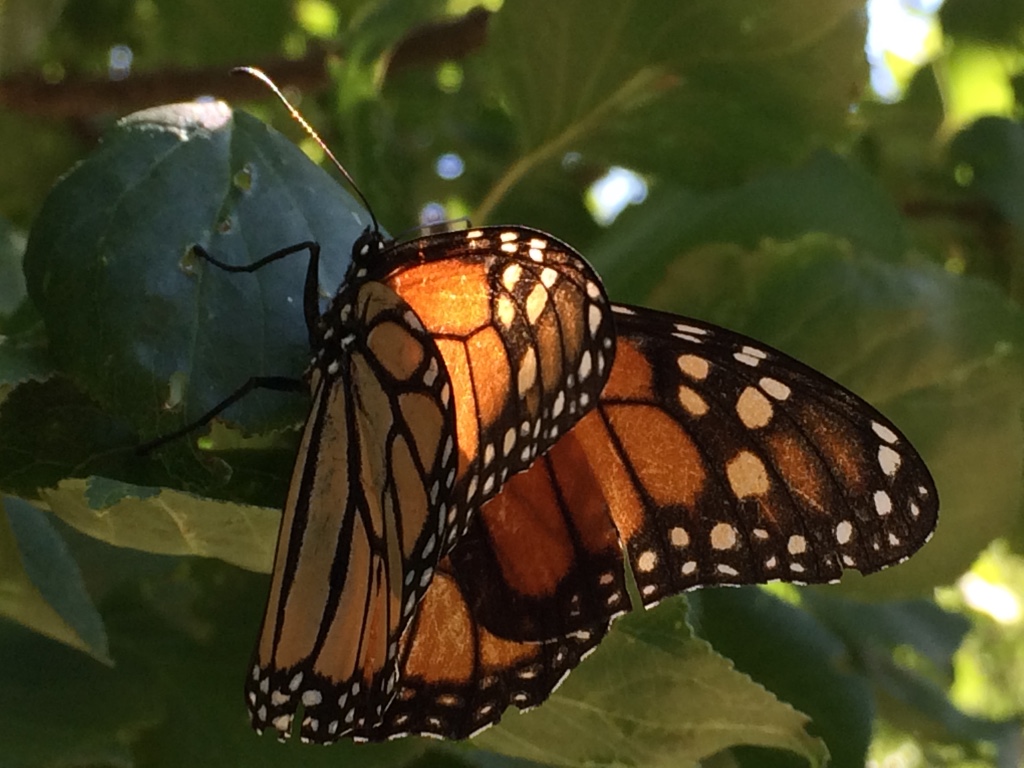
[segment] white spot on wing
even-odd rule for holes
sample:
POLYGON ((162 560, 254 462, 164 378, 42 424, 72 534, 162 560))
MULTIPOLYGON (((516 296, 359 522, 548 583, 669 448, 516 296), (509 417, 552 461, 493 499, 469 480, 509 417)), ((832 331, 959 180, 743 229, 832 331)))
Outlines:
POLYGON ((791 394, 791 390, 789 386, 775 379, 768 377, 763 377, 758 383, 761 389, 776 400, 783 401, 787 399, 791 394))
POLYGON ((581 358, 578 370, 578 377, 581 382, 588 378, 592 369, 592 358, 589 350, 585 350, 581 358))
POLYGON ((902 460, 900 454, 888 445, 880 445, 878 453, 878 462, 885 475, 891 477, 895 476, 901 464, 902 460))
POLYGON ((436 359, 432 357, 429 362, 427 370, 423 378, 424 384, 428 387, 432 386, 439 372, 438 364, 436 359))
POLYGON ((890 496, 884 491, 880 490, 875 492, 873 499, 876 511, 879 516, 884 516, 890 514, 892 510, 892 502, 890 496))
POLYGON ((518 263, 514 263, 507 266, 502 275, 502 284, 507 291, 512 291, 518 283, 522 274, 522 268, 518 263))
POLYGON ((881 439, 888 443, 893 444, 897 442, 898 438, 894 432, 886 426, 878 422, 872 422, 872 429, 881 439))
POLYGON ((551 415, 556 419, 563 413, 565 402, 565 395, 564 391, 559 391, 554 403, 553 403, 551 415))
POLYGON ((529 347, 526 351, 520 363, 517 380, 518 390, 521 396, 526 394, 533 386, 536 380, 537 372, 537 361, 535 352, 533 348, 529 347))
POLYGON ((657 554, 651 550, 647 550, 640 554, 637 560, 637 570, 644 573, 652 572, 656 567, 658 562, 657 554))
POLYGON ((847 520, 843 520, 836 525, 835 532, 836 542, 843 546, 851 540, 853 532, 852 524, 847 520))
POLYGON ((710 542, 713 549, 720 550, 727 550, 731 549, 736 545, 737 539, 737 533, 736 529, 733 525, 726 523, 718 523, 712 529, 710 535, 710 542))
POLYGON ((548 293, 542 284, 536 283, 526 299, 526 313, 528 321, 531 325, 535 325, 538 319, 543 312, 548 303, 548 293))
POLYGON ((677 363, 681 371, 690 378, 699 381, 703 380, 708 376, 710 369, 710 365, 706 359, 692 354, 683 354, 677 359, 677 363))

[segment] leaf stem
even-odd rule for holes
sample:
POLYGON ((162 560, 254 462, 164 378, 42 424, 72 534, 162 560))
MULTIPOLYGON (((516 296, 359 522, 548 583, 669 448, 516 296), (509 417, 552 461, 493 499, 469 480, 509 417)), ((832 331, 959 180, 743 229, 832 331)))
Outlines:
POLYGON ((664 79, 662 70, 652 67, 648 67, 640 70, 582 118, 570 124, 558 135, 515 160, 499 178, 484 197, 471 218, 474 224, 484 224, 497 206, 512 188, 533 169, 554 156, 567 150, 589 132, 593 130, 611 113, 632 103, 641 103, 646 95, 655 93, 657 84, 664 79))

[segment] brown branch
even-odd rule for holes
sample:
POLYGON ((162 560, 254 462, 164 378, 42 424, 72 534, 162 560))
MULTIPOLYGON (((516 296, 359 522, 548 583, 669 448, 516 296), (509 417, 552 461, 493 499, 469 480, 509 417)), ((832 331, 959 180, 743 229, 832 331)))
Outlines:
MULTIPOLYGON (((119 82, 71 75, 54 85, 33 74, 12 75, 0 80, 0 106, 27 115, 47 118, 80 120, 107 114, 124 114, 153 105, 193 100, 203 95, 228 100, 255 100, 268 97, 266 88, 251 78, 231 77, 227 66, 220 64, 205 69, 170 69, 134 74, 119 82)), ((426 24, 410 32, 393 47, 388 62, 388 75, 412 68, 437 65, 440 61, 461 59, 483 45, 490 13, 475 7, 462 17, 426 24)), ((318 51, 300 60, 275 59, 262 62, 243 62, 264 69, 281 87, 308 91, 321 89, 329 84, 325 62, 334 53, 318 51)))
MULTIPOLYGON (((15 75, 0 80, 0 103, 8 109, 30 115, 54 119, 87 118, 110 113, 121 114, 160 104, 187 101, 203 95, 226 99, 257 99, 266 97, 266 88, 250 78, 233 77, 224 65, 203 69, 171 69, 135 74, 121 81, 100 80, 70 76, 57 84, 48 84, 38 77, 30 75, 15 75)), ((328 84, 325 61, 328 54, 320 54, 298 61, 274 60, 259 64, 283 87, 315 89, 328 84)))
POLYGON ((387 73, 388 77, 407 69, 435 66, 445 61, 460 60, 482 47, 486 40, 490 12, 481 7, 475 7, 459 18, 429 23, 411 31, 394 46, 389 59, 387 73))

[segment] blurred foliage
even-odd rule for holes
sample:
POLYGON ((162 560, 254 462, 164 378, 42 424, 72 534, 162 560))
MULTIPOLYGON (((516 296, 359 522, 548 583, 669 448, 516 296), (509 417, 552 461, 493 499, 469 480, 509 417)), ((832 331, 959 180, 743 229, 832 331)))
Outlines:
POLYGON ((1011 766, 1021 759, 1024 706, 1024 528, 1021 523, 1024 452, 1024 1, 945 0, 925 64, 893 61, 903 92, 887 102, 872 96, 864 52, 866 19, 863 1, 719 0, 591 2, 392 0, 5 0, 0 6, 0 136, 8 149, 0 169, 0 611, 0 758, 4 766, 361 765, 397 766, 666 765, 762 766, 820 764, 827 750, 834 766, 1011 766), (408 232, 429 202, 479 223, 506 221, 544 228, 578 247, 599 269, 612 296, 712 320, 792 353, 857 391, 898 422, 934 472, 943 505, 935 539, 905 565, 871 577, 848 576, 839 588, 703 590, 620 622, 602 646, 544 706, 458 746, 415 739, 317 750, 255 738, 246 725, 240 686, 267 584, 270 554, 304 403, 297 397, 266 392, 240 403, 198 446, 185 439, 141 459, 132 447, 203 412, 251 375, 299 375, 306 357, 299 259, 232 279, 200 269, 189 249, 195 242, 239 265, 304 239, 323 245, 321 284, 336 286, 366 215, 349 193, 257 115, 322 159, 276 102, 251 81, 225 72, 236 64, 261 65, 287 89, 359 183, 383 226, 408 232), (587 190, 614 165, 642 175, 647 198, 602 227, 587 210, 587 190), (459 155, 465 171, 453 180, 438 175, 435 162, 445 152, 459 155))

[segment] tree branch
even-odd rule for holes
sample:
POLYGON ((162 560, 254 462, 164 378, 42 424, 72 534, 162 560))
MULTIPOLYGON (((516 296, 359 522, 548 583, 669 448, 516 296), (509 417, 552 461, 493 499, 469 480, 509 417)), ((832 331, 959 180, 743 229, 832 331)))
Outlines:
MULTIPOLYGON (((169 69, 133 74, 123 80, 115 81, 70 75, 58 83, 50 84, 37 74, 12 75, 0 80, 0 106, 27 115, 52 119, 84 119, 106 114, 124 114, 150 106, 191 100, 206 95, 228 100, 255 100, 267 97, 266 89, 255 80, 230 76, 228 66, 219 64, 205 69, 169 69)), ((490 12, 478 7, 456 19, 433 22, 412 30, 393 47, 388 63, 388 76, 412 68, 434 66, 443 61, 463 59, 484 44, 490 12)), ((260 62, 244 62, 264 70, 282 87, 314 92, 329 85, 326 62, 335 52, 318 51, 300 60, 273 59, 260 62)))

